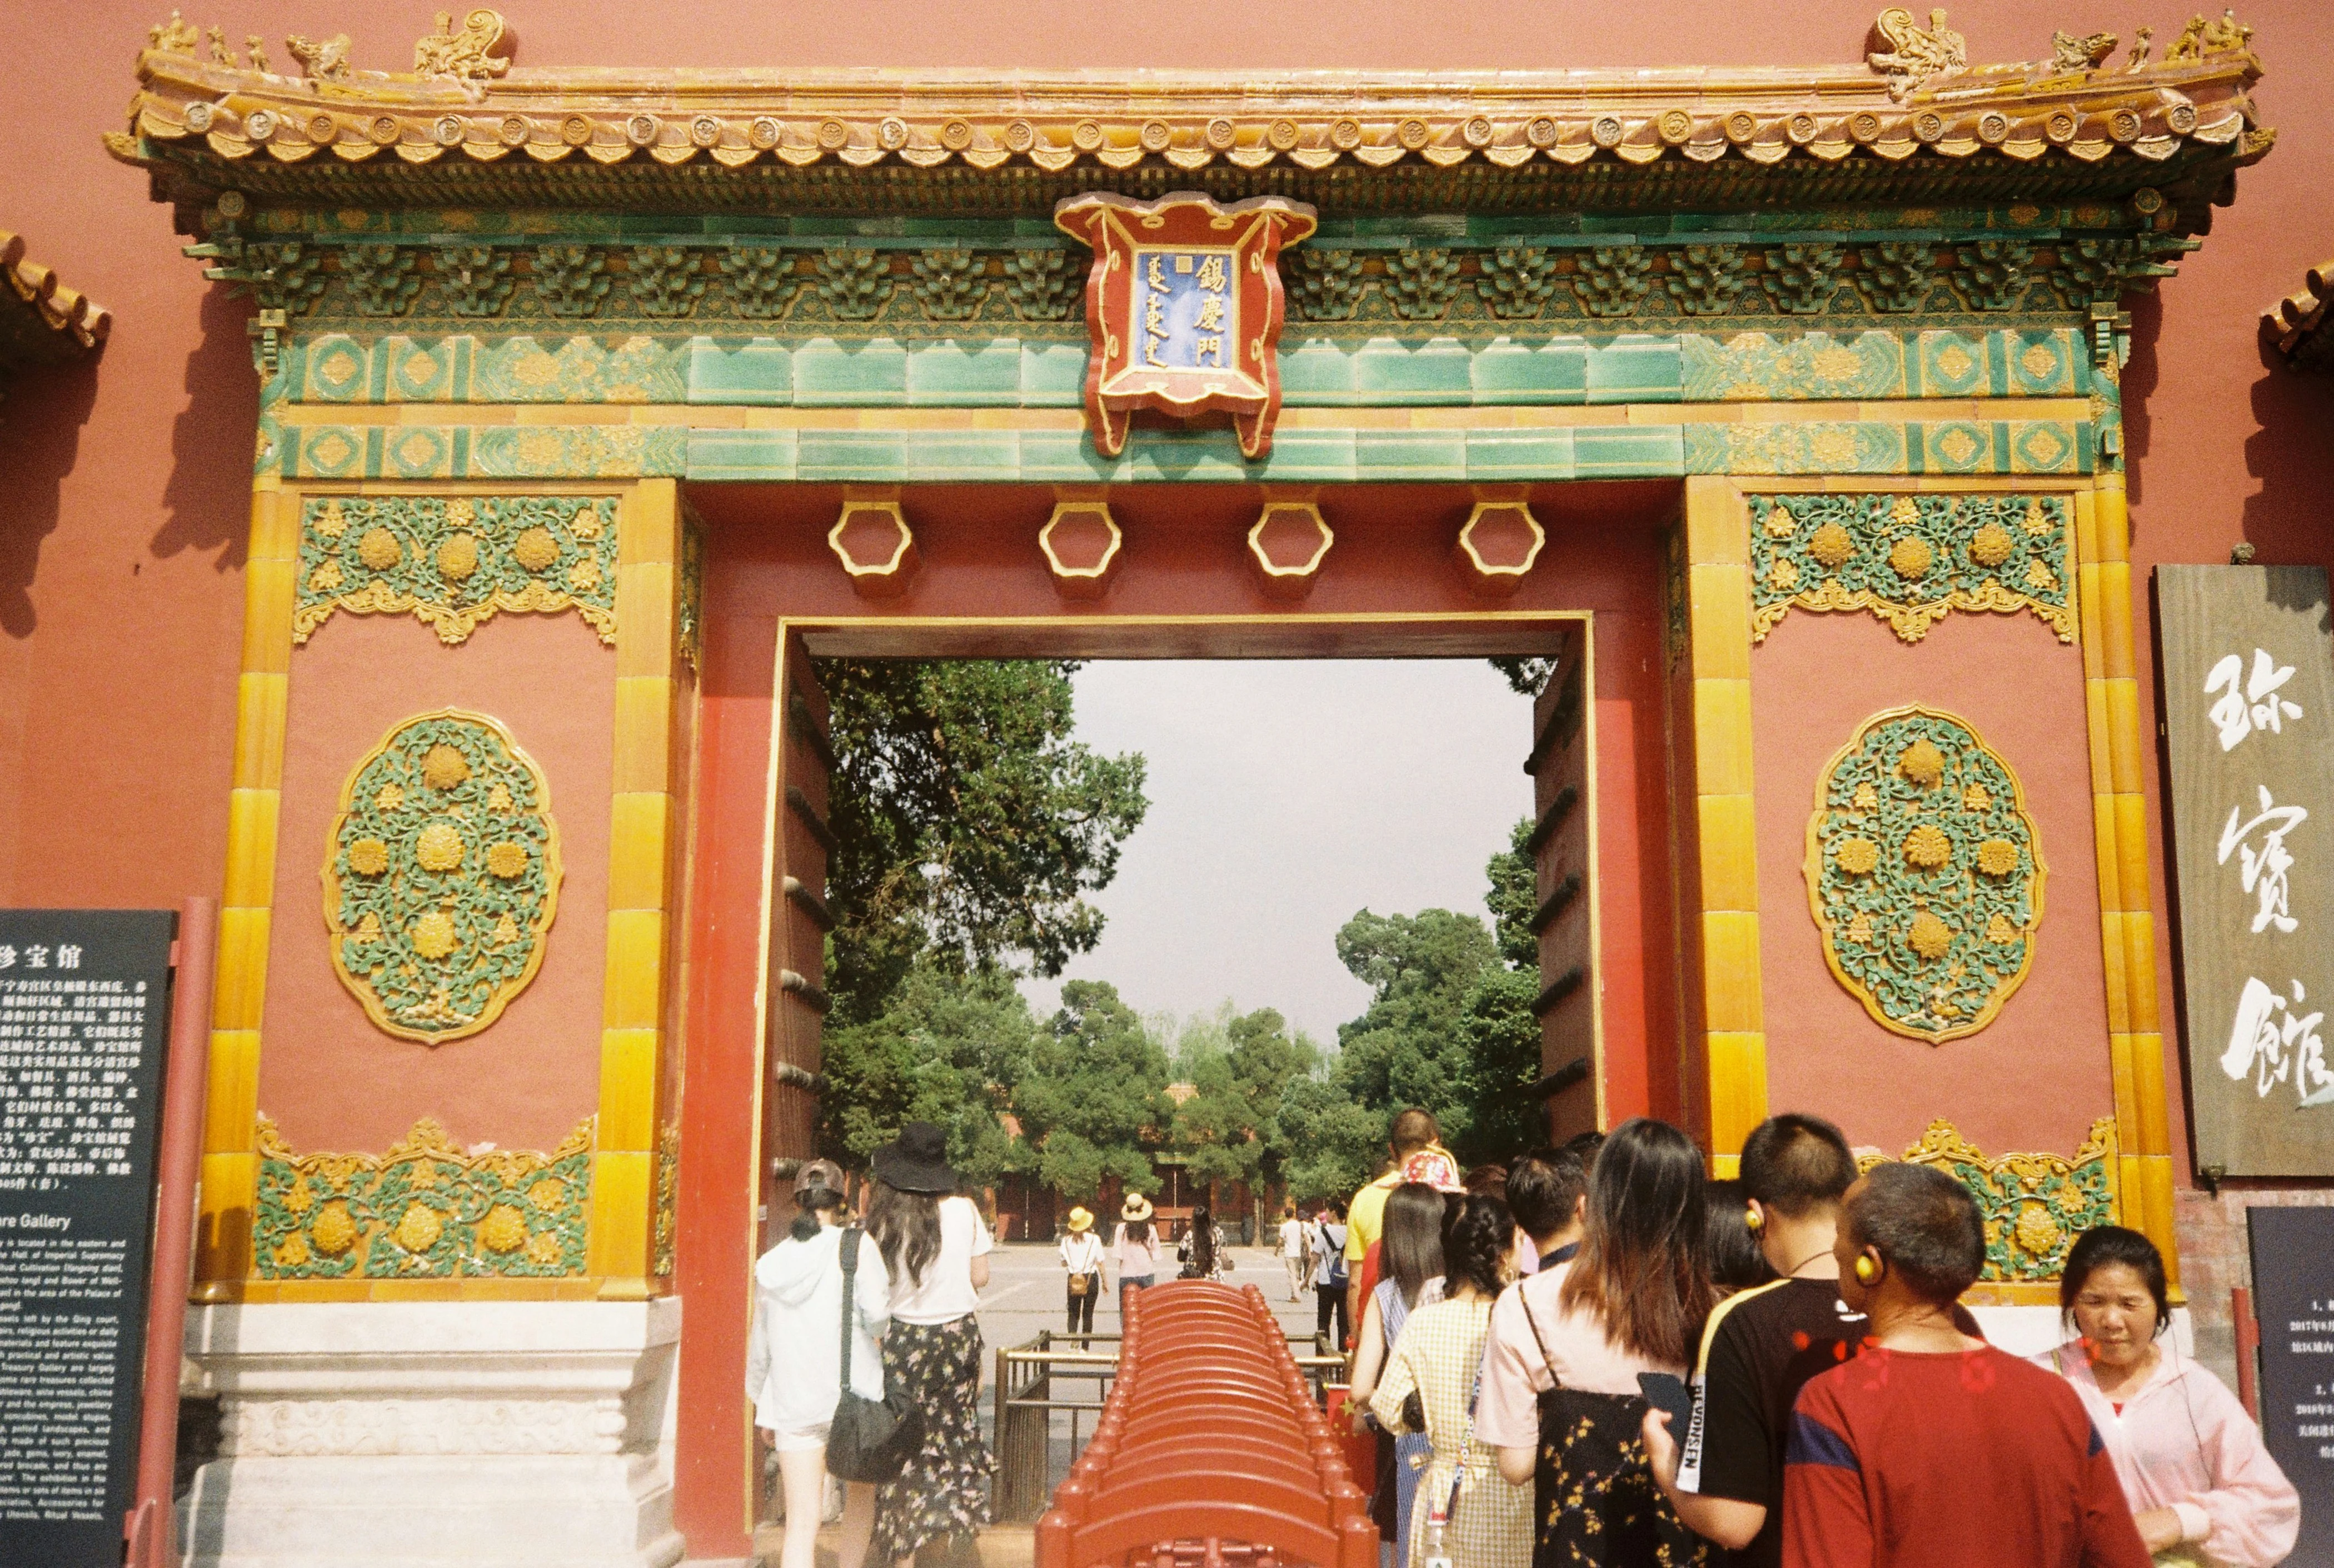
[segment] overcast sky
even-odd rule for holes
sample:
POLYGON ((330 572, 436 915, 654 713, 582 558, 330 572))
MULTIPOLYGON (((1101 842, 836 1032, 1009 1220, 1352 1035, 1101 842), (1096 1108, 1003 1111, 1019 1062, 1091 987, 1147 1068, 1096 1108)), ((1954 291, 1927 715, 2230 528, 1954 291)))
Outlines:
MULTIPOLYGON (((1125 846, 1116 880, 1095 899, 1108 919, 1100 946, 1071 964, 1064 977, 1110 980, 1138 1013, 1204 1014, 1230 997, 1241 1011, 1272 1005, 1326 1045, 1367 1005, 1369 991, 1336 961, 1335 931, 1365 906, 1383 915, 1437 907, 1484 915, 1484 864, 1530 806, 1530 781, 1519 766, 1529 744, 1529 705, 1483 659, 1389 661, 1098 661, 1075 677, 1079 738, 1106 754, 1139 750, 1148 760, 1149 815, 1125 846)), ((1028 981, 1022 988, 1044 1015, 1058 1004, 1058 982, 1028 981)))

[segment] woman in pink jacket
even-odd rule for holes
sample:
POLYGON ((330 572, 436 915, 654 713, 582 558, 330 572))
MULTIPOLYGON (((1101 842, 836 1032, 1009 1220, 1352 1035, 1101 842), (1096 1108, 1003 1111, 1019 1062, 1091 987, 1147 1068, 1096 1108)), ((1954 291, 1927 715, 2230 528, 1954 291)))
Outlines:
POLYGON ((2223 1383, 2163 1338, 2171 1320, 2163 1261, 2152 1241, 2121 1226, 2087 1231, 2069 1252, 2061 1284, 2062 1310, 2079 1337, 2039 1359, 2065 1377, 2080 1396, 2114 1464, 2143 1539, 2159 1564, 2212 1568, 2272 1568, 2292 1552, 2300 1527, 2298 1494, 2263 1446, 2258 1429, 2223 1383))

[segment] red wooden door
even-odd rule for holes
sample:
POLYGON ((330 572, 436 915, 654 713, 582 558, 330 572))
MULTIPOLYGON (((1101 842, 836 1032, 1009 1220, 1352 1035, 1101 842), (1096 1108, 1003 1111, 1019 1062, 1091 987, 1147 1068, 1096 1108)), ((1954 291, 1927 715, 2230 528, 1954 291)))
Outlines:
POLYGON ((1588 622, 1568 621, 1558 643, 1556 668, 1533 705, 1533 746, 1526 765, 1534 779, 1536 822, 1529 845, 1535 861, 1537 902, 1531 926, 1538 938, 1542 985, 1533 1005, 1541 1027, 1542 1062, 1550 1137, 1558 1140, 1604 1124, 1604 1100, 1596 964, 1596 900, 1595 896, 1594 678, 1588 622))

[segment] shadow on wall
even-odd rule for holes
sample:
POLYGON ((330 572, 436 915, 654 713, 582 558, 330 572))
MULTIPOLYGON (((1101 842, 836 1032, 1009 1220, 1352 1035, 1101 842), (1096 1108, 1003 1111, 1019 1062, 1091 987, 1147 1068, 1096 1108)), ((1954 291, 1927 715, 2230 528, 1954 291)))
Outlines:
POLYGON ((189 549, 215 553, 217 571, 240 571, 247 551, 253 440, 258 417, 259 389, 246 325, 251 314, 251 302, 217 285, 204 294, 199 314, 203 340, 187 361, 184 382, 188 401, 174 421, 171 449, 172 469, 162 496, 169 515, 149 544, 154 556, 166 559, 189 549))
POLYGON ((74 466, 82 427, 93 405, 101 356, 72 363, 29 370, 13 379, 0 399, 0 630, 19 640, 32 636, 37 619, 29 590, 36 575, 42 543, 60 524, 62 482, 74 466))
POLYGON ((2242 531, 2262 563, 2322 563, 2327 561, 2329 523, 2328 497, 2334 493, 2334 374, 2294 370, 2265 339, 2257 349, 2265 371, 2252 385, 2251 401, 2256 428, 2245 444, 2247 472, 2260 481, 2260 488, 2245 499, 2242 531))

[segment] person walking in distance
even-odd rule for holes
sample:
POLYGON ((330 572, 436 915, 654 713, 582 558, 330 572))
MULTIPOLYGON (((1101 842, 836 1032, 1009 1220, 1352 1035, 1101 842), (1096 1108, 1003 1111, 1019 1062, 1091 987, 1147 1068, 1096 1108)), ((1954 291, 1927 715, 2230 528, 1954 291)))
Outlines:
POLYGON ((1850 1148, 1836 1125, 1814 1116, 1782 1113, 1761 1122, 1745 1140, 1740 1166, 1743 1218, 1777 1276, 1773 1283, 1732 1294, 1715 1307, 1702 1334, 1693 1381, 1696 1402, 1686 1431, 1671 1431, 1663 1414, 1649 1412, 1644 1435, 1653 1469, 1679 1514, 1693 1530, 1733 1552, 1741 1568, 1778 1568, 1782 1555, 1785 1456, 1792 1407, 1806 1381, 1856 1353, 1868 1325, 1840 1301, 1836 1250, 1841 1204, 1859 1172, 1850 1148))
POLYGON ((1066 1273, 1067 1333, 1093 1333, 1095 1300, 1101 1291, 1104 1246, 1094 1232, 1095 1216, 1084 1207, 1073 1207, 1066 1219, 1066 1233, 1057 1248, 1066 1273))
MULTIPOLYGON (((853 1293, 852 1390, 865 1399, 882 1400, 884 1376, 879 1342, 888 1321, 889 1280, 880 1246, 863 1231, 842 1228, 844 1178, 834 1162, 815 1159, 799 1168, 793 1190, 797 1212, 786 1236, 757 1261, 754 1273, 754 1312, 746 1378, 756 1425, 776 1452, 785 1506, 785 1529, 779 1568, 812 1568, 825 1479, 825 1450, 830 1424, 842 1393, 839 1324, 844 1299, 841 1246, 847 1240, 857 1249, 853 1293)), ((844 1505, 837 1553, 839 1568, 862 1568, 868 1553, 876 1510, 876 1487, 852 1481, 844 1486, 844 1505)))
POLYGON ((1968 1335, 1954 1319, 1955 1303, 1983 1269, 1987 1237, 1972 1193, 1953 1177, 1926 1165, 1885 1162, 1857 1180, 1845 1196, 1836 1251, 1843 1302, 1868 1318, 1866 1345, 1855 1358, 1807 1381, 1793 1409, 1787 1442, 1783 1511, 1784 1568, 1930 1568, 1972 1563, 1991 1568, 2147 1568, 2150 1561, 2106 1447, 2077 1393, 2060 1378, 1968 1335))
POLYGON ((1709 1312, 1713 1295, 1703 1265, 1704 1180, 1701 1153, 1684 1133, 1664 1122, 1635 1118, 1612 1131, 1591 1172, 1583 1241, 1572 1260, 1547 1267, 1502 1295, 1492 1315, 1478 1426, 1509 1483, 1533 1487, 1537 1568, 1631 1568, 1657 1563, 1677 1568, 1705 1563, 1708 1547, 1682 1523, 1654 1481, 1640 1435, 1647 1406, 1639 1380, 1644 1373, 1668 1378, 1682 1397, 1692 1334, 1709 1312))
POLYGON ((1348 1268, 1345 1255, 1348 1233, 1343 1207, 1333 1200, 1324 1204, 1311 1229, 1314 1282, 1316 1299, 1316 1336, 1329 1336, 1334 1320, 1336 1334, 1328 1342, 1334 1350, 1343 1351, 1349 1332, 1348 1268))
POLYGON ((976 1313, 979 1291, 988 1284, 992 1238, 971 1198, 955 1195, 959 1180, 946 1161, 945 1135, 931 1122, 908 1122, 895 1140, 873 1156, 875 1180, 868 1207, 868 1228, 880 1246, 892 1284, 891 1324, 882 1347, 886 1387, 903 1390, 923 1416, 923 1442, 899 1477, 880 1487, 876 1532, 877 1551, 899 1568, 911 1568, 917 1551, 931 1540, 968 1534, 988 1522, 992 1458, 980 1435, 978 1407, 983 1344, 976 1313))
POLYGON ((1116 1266, 1121 1310, 1124 1314, 1127 1294, 1149 1287, 1156 1277, 1162 1249, 1153 1224, 1153 1207, 1144 1196, 1135 1193, 1128 1195, 1122 1205, 1121 1220, 1114 1234, 1113 1251, 1116 1266))
POLYGON ((1308 1277, 1307 1265, 1309 1250, 1306 1238, 1306 1226, 1299 1217, 1297 1207, 1293 1202, 1287 1205, 1278 1232, 1279 1243, 1278 1251, 1288 1282, 1288 1302, 1297 1302, 1308 1277))
POLYGON ((2271 1568, 2292 1554, 2300 1529, 2298 1492, 2263 1445, 2259 1429, 2223 1384, 2165 1337, 2172 1322, 2164 1258, 2146 1235, 2107 1225, 2088 1231, 2076 1241, 2064 1265, 2060 1291, 2064 1323, 2079 1336, 2037 1358, 2073 1387, 2104 1442, 2143 1540, 2164 1568, 2271 1568))

